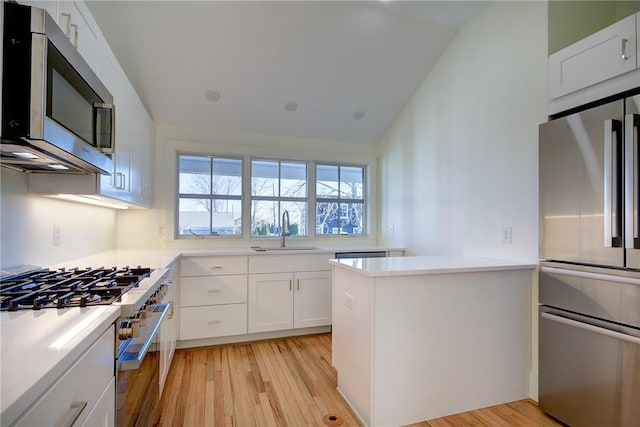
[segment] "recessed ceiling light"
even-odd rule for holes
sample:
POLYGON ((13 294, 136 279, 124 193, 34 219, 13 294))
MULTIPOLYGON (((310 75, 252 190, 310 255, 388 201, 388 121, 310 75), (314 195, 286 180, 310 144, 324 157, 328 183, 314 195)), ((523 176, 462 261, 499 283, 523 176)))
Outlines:
POLYGON ((361 110, 357 110, 359 111, 354 112, 352 116, 352 117, 354 120, 358 120, 362 119, 365 115, 365 112, 361 110))
POLYGON ((208 101, 215 102, 219 101, 221 97, 220 93, 214 90, 208 90, 206 91, 205 92, 205 97, 208 101))
POLYGON ((298 104, 294 101, 290 101, 286 103, 284 107, 286 111, 293 111, 297 110, 298 106, 298 104))

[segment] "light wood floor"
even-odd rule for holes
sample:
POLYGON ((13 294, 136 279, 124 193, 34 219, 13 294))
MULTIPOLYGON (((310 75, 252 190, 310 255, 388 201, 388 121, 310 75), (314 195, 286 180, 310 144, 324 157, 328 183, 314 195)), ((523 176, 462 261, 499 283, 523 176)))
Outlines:
MULTIPOLYGON (((230 345, 177 350, 160 403, 159 426, 312 426, 361 425, 336 389, 336 374, 331 364, 331 334, 317 335, 230 345), (334 422, 330 416, 338 417, 334 422)), ((415 424, 412 427, 469 426, 560 426, 542 413, 532 400, 525 400, 415 424)))

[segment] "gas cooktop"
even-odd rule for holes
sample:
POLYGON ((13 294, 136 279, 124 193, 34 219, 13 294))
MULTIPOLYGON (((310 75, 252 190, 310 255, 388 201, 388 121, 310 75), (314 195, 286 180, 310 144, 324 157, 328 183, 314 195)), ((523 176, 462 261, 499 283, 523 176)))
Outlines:
POLYGON ((137 287, 142 279, 149 276, 153 270, 149 268, 138 267, 132 268, 128 266, 121 268, 116 267, 108 268, 101 267, 96 269, 90 268, 82 269, 78 268, 54 270, 44 269, 39 269, 6 277, 0 278, 0 311, 13 311, 31 309, 82 307, 96 305, 108 305, 121 300, 121 296, 131 289, 137 287))

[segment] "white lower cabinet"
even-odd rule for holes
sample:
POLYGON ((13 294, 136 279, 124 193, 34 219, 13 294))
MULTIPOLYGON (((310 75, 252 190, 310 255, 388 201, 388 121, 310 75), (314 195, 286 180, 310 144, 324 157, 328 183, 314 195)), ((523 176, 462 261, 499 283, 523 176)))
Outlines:
POLYGON ((89 427, 106 427, 115 426, 115 377, 112 379, 100 398, 85 420, 81 425, 89 427))
POLYGON ((174 265, 170 270, 167 276, 163 281, 167 290, 164 299, 170 306, 168 313, 160 326, 159 337, 160 365, 159 381, 160 383, 160 395, 162 395, 163 390, 168 374, 174 354, 176 348, 178 321, 176 310, 176 298, 180 284, 177 275, 176 267, 174 265))
POLYGON ((331 271, 318 271, 314 272, 253 274, 249 276, 249 289, 248 302, 249 306, 248 321, 248 329, 250 333, 330 325, 331 321, 331 271))
POLYGON ((248 261, 247 257, 229 256, 186 257, 181 260, 180 315, 179 340, 186 340, 214 338, 236 335, 243 335, 247 333, 247 277, 248 261))
POLYGON ((247 334, 247 303, 243 304, 228 304, 212 306, 190 307, 184 307, 181 310, 180 327, 180 340, 211 338, 235 335, 247 334))
POLYGON ((114 365, 115 355, 115 335, 114 326, 111 326, 93 345, 31 408, 15 425, 23 426, 68 425, 102 425, 113 426, 115 413, 114 365))

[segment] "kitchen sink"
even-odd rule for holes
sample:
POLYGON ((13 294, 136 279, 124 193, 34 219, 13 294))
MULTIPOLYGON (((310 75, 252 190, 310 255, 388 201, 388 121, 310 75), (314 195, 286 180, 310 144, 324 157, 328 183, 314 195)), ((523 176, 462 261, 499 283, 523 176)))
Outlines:
POLYGON ((320 248, 316 247, 268 247, 254 246, 250 248, 257 252, 270 251, 286 251, 307 250, 316 250, 320 248))

